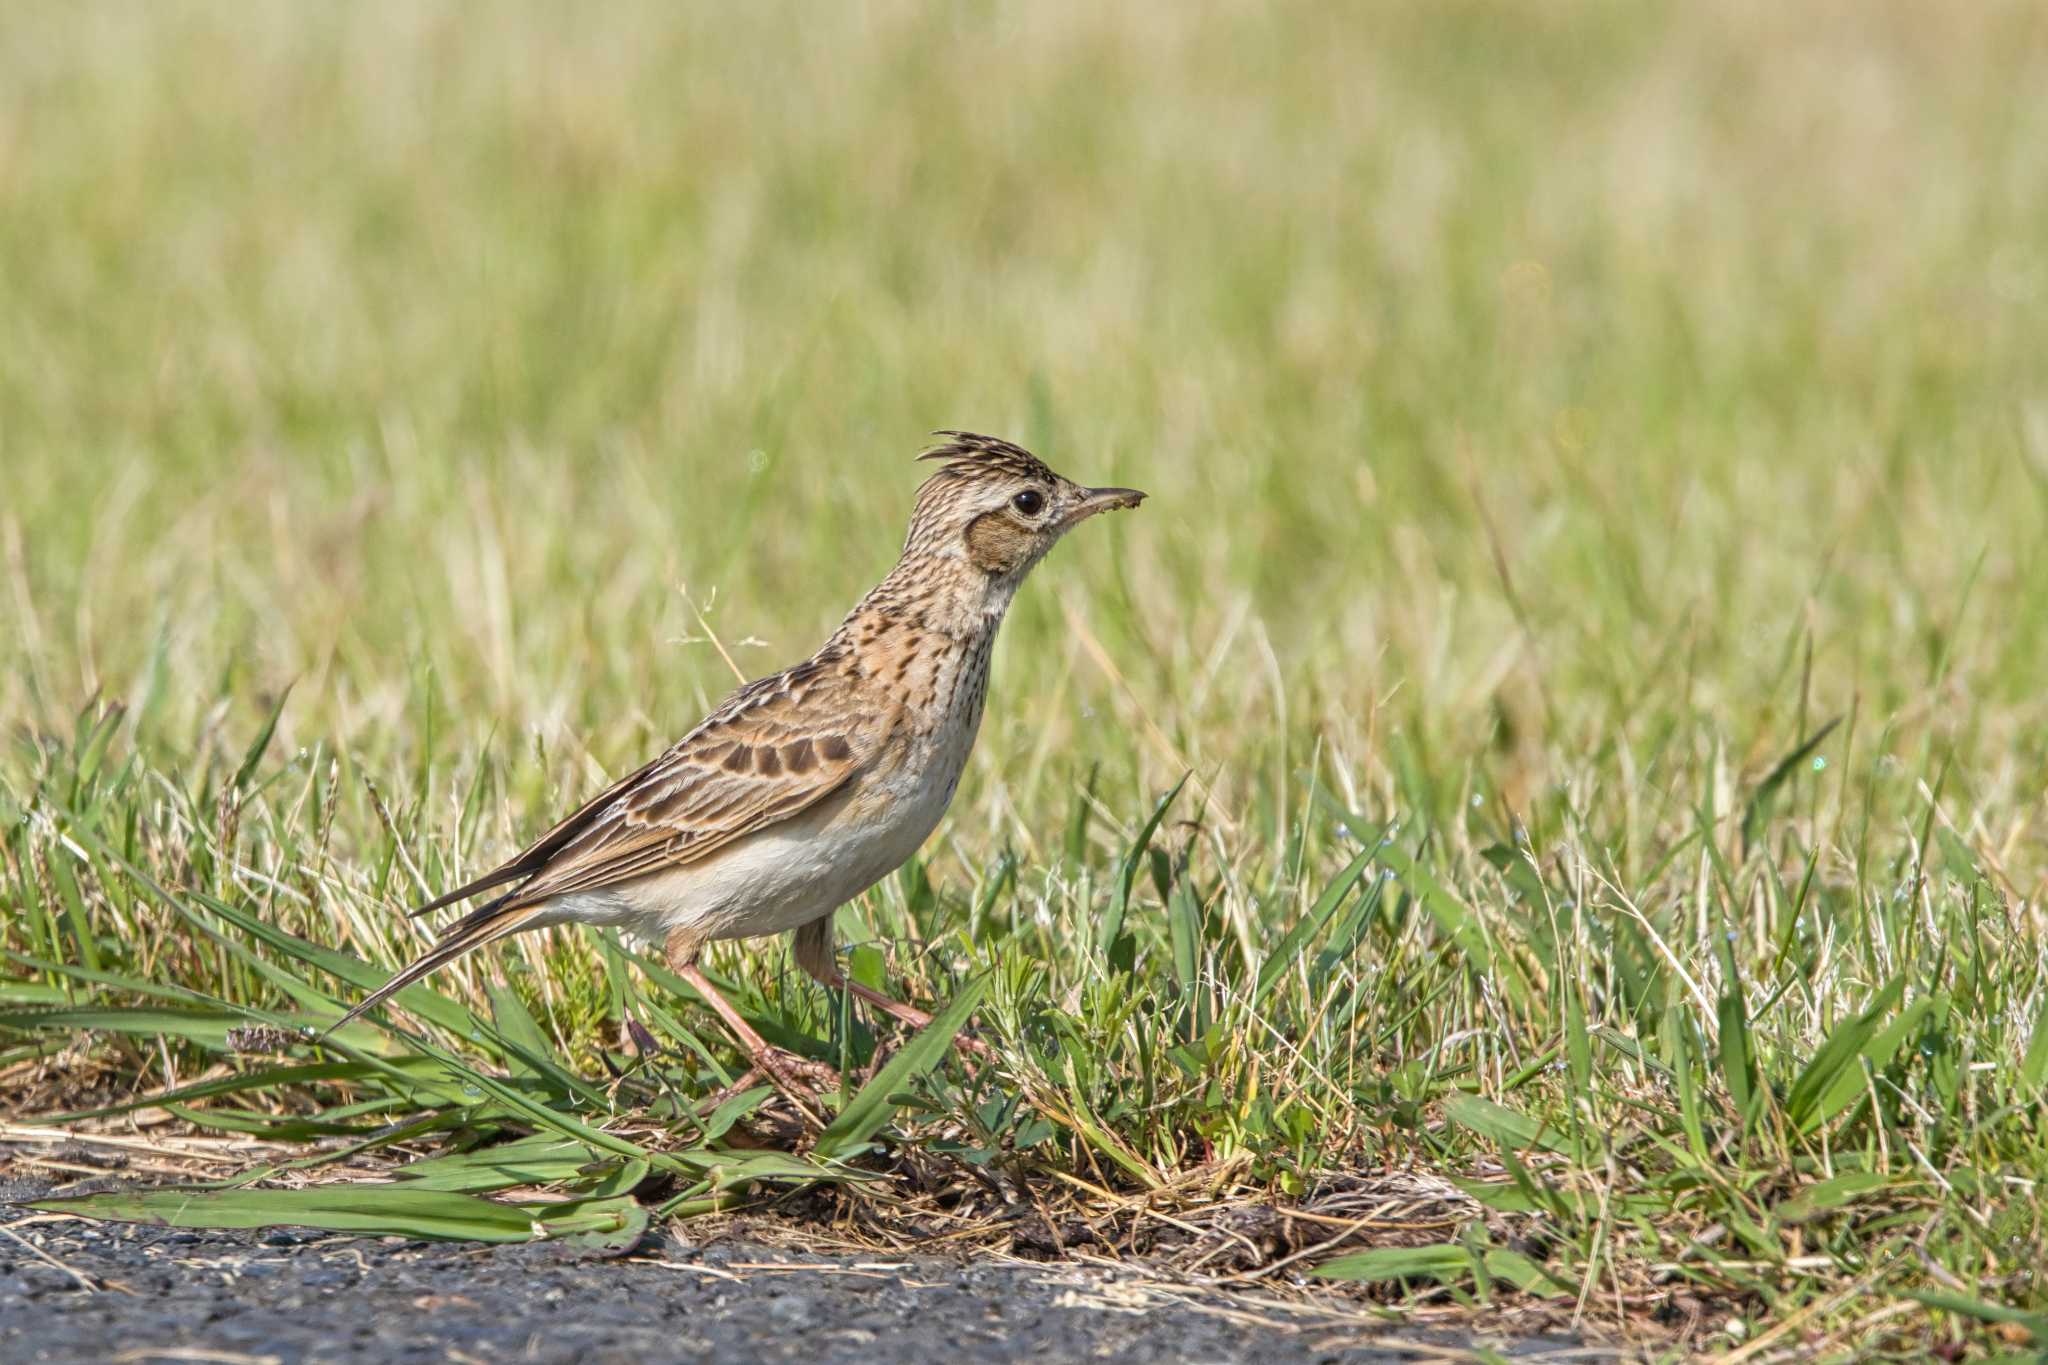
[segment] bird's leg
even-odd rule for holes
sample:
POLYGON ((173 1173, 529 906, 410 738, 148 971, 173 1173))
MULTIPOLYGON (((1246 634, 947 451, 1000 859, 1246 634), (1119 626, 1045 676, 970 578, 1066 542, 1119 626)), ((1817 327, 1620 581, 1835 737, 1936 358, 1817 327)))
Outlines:
POLYGON ((678 929, 668 936, 665 953, 669 966, 710 1004, 731 1031, 755 1067, 794 1099, 815 1098, 818 1088, 839 1084, 838 1070, 769 1044, 703 974, 695 961, 701 945, 678 929))
MULTIPOLYGON (((915 1028, 921 1029, 932 1022, 932 1016, 907 1003, 899 1001, 848 978, 837 968, 834 948, 832 919, 829 914, 797 928, 792 943, 793 955, 799 966, 829 990, 845 990, 874 1007, 915 1028)), ((991 1061, 995 1055, 987 1046, 964 1034, 955 1034, 952 1041, 962 1052, 991 1061)))

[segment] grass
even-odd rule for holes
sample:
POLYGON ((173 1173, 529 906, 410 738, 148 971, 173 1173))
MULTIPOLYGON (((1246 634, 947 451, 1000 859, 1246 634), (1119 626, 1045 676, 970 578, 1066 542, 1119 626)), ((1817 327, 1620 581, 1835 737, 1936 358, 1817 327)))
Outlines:
POLYGON ((645 1218, 789 1203, 890 1236, 945 1225, 1022 1246, 1017 1202, 1040 1201, 1053 1245, 1078 1228, 1188 1268, 1140 1206, 1203 1228, 1204 1208, 1320 1209, 1362 1179, 1432 1180, 1438 1229, 1388 1238, 1356 1223, 1252 1277, 1352 1277, 1406 1312, 1504 1302, 1751 1359, 2013 1352, 2047 1334, 2048 1018, 2048 370, 2048 29, 2037 8, 1457 5, 1373 9, 1036 6, 475 11, 441 6, 50 8, 0 34, 0 720, 0 1079, 18 1124, 112 1106, 304 1148, 217 1196, 212 1217, 359 1216, 468 1235, 632 1236, 645 1218), (906 459, 938 425, 1010 434, 1076 477, 1148 488, 1147 507, 1062 546, 1019 601, 968 784, 921 859, 839 915, 854 974, 931 1004, 960 1001, 1002 1062, 971 1072, 923 1037, 864 1084, 879 1038, 766 945, 712 954, 763 1030, 848 1069, 831 1134, 801 1153, 737 1145, 775 1106, 757 1093, 702 1123, 684 1111, 735 1069, 713 1020, 627 945, 554 930, 463 963, 323 1048, 241 1056, 228 1030, 324 1019, 422 943, 399 912, 492 859, 693 722, 734 680, 800 658, 890 561, 918 472, 906 459), (371 1157, 410 1162, 411 1190, 296 1194, 309 1170, 371 1157))

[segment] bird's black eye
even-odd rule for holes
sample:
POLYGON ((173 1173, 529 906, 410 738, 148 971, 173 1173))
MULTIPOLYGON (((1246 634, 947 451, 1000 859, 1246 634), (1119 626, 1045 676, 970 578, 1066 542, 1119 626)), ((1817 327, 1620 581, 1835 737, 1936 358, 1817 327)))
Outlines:
POLYGON ((1042 509, 1044 502, 1043 494, 1035 490, 1027 489, 1016 494, 1012 500, 1012 504, 1018 512, 1026 516, 1035 516, 1042 509))

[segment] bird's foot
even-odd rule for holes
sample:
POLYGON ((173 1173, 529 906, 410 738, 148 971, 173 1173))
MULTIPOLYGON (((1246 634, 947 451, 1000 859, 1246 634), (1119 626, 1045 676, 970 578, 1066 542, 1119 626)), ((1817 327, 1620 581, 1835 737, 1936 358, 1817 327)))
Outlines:
POLYGON ((997 1054, 991 1047, 970 1035, 963 1033, 955 1036, 952 1041, 953 1045, 964 1053, 978 1060, 992 1062, 997 1061, 997 1054))
POLYGON ((815 1101, 820 1093, 837 1089, 841 1078, 837 1068, 799 1055, 781 1048, 766 1047, 751 1056, 753 1066, 750 1073, 765 1078, 788 1097, 798 1102, 815 1101))
POLYGON ((730 1084, 706 1097, 699 1107, 700 1112, 712 1109, 765 1080, 777 1088, 792 1092, 803 1098, 814 1098, 821 1090, 837 1088, 841 1078, 837 1069, 783 1049, 765 1048, 753 1057, 753 1064, 730 1084))
POLYGON ((782 1049, 766 1046, 752 1057, 753 1064, 730 1084, 704 1098, 695 1108, 700 1117, 709 1115, 721 1105, 764 1081, 781 1093, 803 1122, 816 1129, 823 1129, 824 1121, 818 1113, 820 1092, 838 1089, 841 1078, 837 1069, 782 1049))

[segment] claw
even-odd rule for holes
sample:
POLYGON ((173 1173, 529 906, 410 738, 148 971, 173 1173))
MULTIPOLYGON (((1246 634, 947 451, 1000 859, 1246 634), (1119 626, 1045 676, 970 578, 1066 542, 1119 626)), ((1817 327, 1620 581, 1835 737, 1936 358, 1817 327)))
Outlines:
POLYGON ((841 1079, 838 1069, 779 1048, 770 1048, 753 1058, 756 1065, 786 1090, 797 1090, 807 1097, 815 1098, 820 1090, 837 1088, 841 1079))

